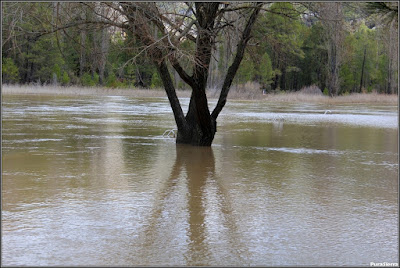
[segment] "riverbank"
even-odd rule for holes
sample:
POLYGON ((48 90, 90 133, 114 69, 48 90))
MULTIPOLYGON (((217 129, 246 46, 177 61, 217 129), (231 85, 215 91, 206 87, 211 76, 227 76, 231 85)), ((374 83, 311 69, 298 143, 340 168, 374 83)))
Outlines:
MULTIPOLYGON (((260 91, 256 91, 240 90, 232 89, 227 99, 236 100, 249 100, 273 102, 299 102, 322 103, 330 104, 341 103, 375 103, 398 104, 398 95, 392 95, 372 93, 355 93, 347 95, 334 97, 333 98, 323 95, 315 95, 296 92, 273 94, 267 94, 263 95, 260 91)), ((26 94, 55 95, 75 96, 86 95, 113 95, 139 97, 166 97, 166 93, 161 89, 121 89, 90 87, 79 87, 43 86, 21 85, 3 85, 1 91, 1 95, 26 94)), ((177 90, 178 97, 190 97, 191 93, 189 90, 177 90)), ((217 99, 219 92, 208 92, 209 99, 217 99)))

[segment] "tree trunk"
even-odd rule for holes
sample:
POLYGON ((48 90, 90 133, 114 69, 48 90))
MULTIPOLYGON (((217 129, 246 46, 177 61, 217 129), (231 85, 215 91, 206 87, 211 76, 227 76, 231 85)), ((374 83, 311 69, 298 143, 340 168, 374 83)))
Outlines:
POLYGON ((201 94, 200 89, 196 88, 192 90, 192 95, 190 100, 188 113, 185 117, 178 98, 177 96, 174 85, 166 64, 164 60, 159 64, 157 64, 159 74, 162 81, 170 103, 174 116, 178 131, 176 143, 181 144, 189 144, 197 146, 211 146, 216 130, 216 121, 211 116, 208 109, 207 99, 205 93, 201 94))
POLYGON ((81 79, 84 73, 84 69, 86 64, 86 54, 85 50, 86 44, 86 30, 84 29, 82 29, 80 33, 81 34, 80 39, 80 50, 79 67, 79 76, 81 79))
POLYGON ((175 121, 177 125, 178 132, 176 140, 177 144, 189 144, 197 146, 211 146, 216 130, 216 121, 211 118, 208 108, 207 100, 204 90, 204 94, 195 94, 200 91, 198 88, 192 89, 192 94, 189 105, 189 109, 186 117, 184 116, 178 97, 177 97, 174 85, 165 61, 163 61, 156 66, 162 81, 174 114, 175 121))
POLYGON ((341 58, 341 54, 342 50, 341 45, 343 41, 343 23, 342 25, 343 18, 342 3, 338 2, 322 2, 317 4, 317 11, 322 19, 321 21, 325 29, 327 34, 328 56, 328 68, 329 68, 327 80, 327 85, 330 97, 338 95, 339 90, 339 71, 341 58))
POLYGON ((396 75, 398 72, 398 30, 396 26, 395 21, 392 21, 388 30, 389 32, 388 57, 389 55, 388 72, 388 88, 387 93, 389 94, 393 94, 397 93, 398 83, 398 75, 396 75))
POLYGON ((216 120, 207 115, 205 119, 200 117, 205 115, 197 110, 194 94, 192 93, 189 105, 189 109, 187 114, 185 118, 187 124, 187 128, 182 131, 178 129, 178 134, 176 140, 177 144, 189 144, 197 146, 211 146, 213 140, 216 132, 216 120))
MULTIPOLYGON (((164 34, 168 30, 156 19, 160 17, 154 4, 145 6, 140 4, 123 4, 123 8, 126 10, 127 14, 136 14, 136 16, 129 16, 131 28, 136 30, 133 32, 138 39, 147 46, 147 51, 156 66, 169 100, 174 116, 178 131, 176 141, 179 144, 189 144, 197 146, 211 146, 213 140, 217 129, 216 119, 224 106, 225 105, 230 86, 237 71, 244 54, 244 50, 250 38, 250 32, 263 3, 257 3, 247 23, 237 47, 235 59, 229 68, 223 84, 218 102, 212 114, 210 113, 206 93, 206 88, 209 75, 212 50, 214 45, 215 32, 214 26, 218 11, 219 3, 210 2, 212 3, 195 2, 198 32, 196 38, 196 43, 195 64, 193 70, 193 75, 189 76, 180 65, 172 52, 166 56, 165 48, 169 46, 169 43, 163 43, 167 46, 158 45, 151 32, 149 26, 149 20, 154 22, 164 34), (189 105, 188 114, 184 116, 171 76, 168 70, 166 62, 167 58, 178 73, 182 80, 192 88, 192 93, 189 105), (141 11, 146 9, 146 13, 141 11)), ((165 38, 163 42, 169 42, 165 38)))
MULTIPOLYGON (((106 64, 107 60, 107 56, 109 51, 109 45, 110 39, 108 31, 108 28, 105 27, 100 30, 101 32, 100 47, 100 51, 99 72, 99 81, 100 85, 104 85, 104 77, 106 64)), ((106 11, 104 7, 105 6, 101 6, 101 14, 102 16, 106 16, 106 11)))
POLYGON ((332 42, 330 45, 330 52, 331 50, 330 56, 330 60, 329 71, 330 69, 329 75, 329 79, 328 86, 329 94, 331 97, 336 95, 336 85, 335 81, 336 77, 336 62, 337 64, 336 57, 336 51, 335 44, 332 42))
POLYGON ((362 63, 361 76, 359 90, 360 94, 362 91, 363 80, 364 74, 365 63, 366 57, 366 46, 364 49, 363 61, 362 63))
POLYGON ((281 74, 280 79, 279 83, 280 82, 279 86, 281 90, 285 90, 285 92, 287 88, 286 87, 286 69, 283 69, 282 72, 282 76, 281 74))

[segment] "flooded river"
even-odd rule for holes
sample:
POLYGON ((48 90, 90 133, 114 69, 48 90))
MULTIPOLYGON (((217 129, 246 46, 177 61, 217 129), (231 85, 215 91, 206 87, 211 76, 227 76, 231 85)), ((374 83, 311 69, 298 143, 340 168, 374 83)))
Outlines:
MULTIPOLYGON (((161 135, 167 130, 176 127, 166 98, 137 98, 116 96, 78 97, 4 95, 2 108, 2 265, 31 266, 47 265, 164 266, 232 266, 275 266, 279 265, 334 266, 340 265, 369 266, 371 262, 398 262, 398 106, 370 105, 273 104, 264 102, 230 101, 219 117, 216 137, 211 148, 176 146, 174 140, 161 135)), ((188 99, 182 99, 183 109, 187 111, 188 99)))

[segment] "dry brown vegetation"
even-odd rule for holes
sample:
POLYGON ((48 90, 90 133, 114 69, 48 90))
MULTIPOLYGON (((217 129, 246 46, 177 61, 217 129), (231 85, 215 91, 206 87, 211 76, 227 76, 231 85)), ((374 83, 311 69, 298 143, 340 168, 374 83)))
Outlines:
MULTIPOLYGON (((67 96, 82 95, 117 95, 122 96, 145 97, 165 97, 166 95, 165 91, 161 89, 132 89, 112 88, 90 87, 83 87, 71 86, 67 87, 59 86, 46 86, 24 85, 2 85, 2 94, 30 94, 53 95, 63 95, 67 96)), ((180 97, 190 97, 190 91, 181 91, 177 90, 177 95, 180 97)))
MULTIPOLYGON (((331 98, 322 94, 311 94, 303 91, 289 93, 281 92, 267 94, 263 94, 261 90, 257 89, 252 83, 239 86, 233 86, 229 94, 228 99, 235 100, 253 100, 271 102, 300 102, 323 103, 331 104, 340 103, 377 103, 398 104, 398 95, 392 95, 373 93, 354 93, 349 95, 339 96, 331 98)), ((147 97, 166 97, 166 93, 161 89, 120 89, 88 87, 72 87, 50 86, 14 85, 3 85, 1 92, 3 95, 18 94, 30 94, 75 96, 84 95, 114 95, 138 97, 142 98, 147 97)), ((178 97, 190 97, 191 92, 188 90, 177 90, 178 97)), ((218 99, 219 91, 209 91, 208 95, 210 99, 218 99)))
POLYGON ((281 94, 269 94, 262 96, 262 99, 266 101, 277 102, 301 102, 324 103, 328 104, 343 103, 379 103, 398 104, 398 95, 392 95, 372 93, 355 93, 347 95, 342 96, 330 97, 323 95, 310 95, 299 93, 285 93, 281 94))

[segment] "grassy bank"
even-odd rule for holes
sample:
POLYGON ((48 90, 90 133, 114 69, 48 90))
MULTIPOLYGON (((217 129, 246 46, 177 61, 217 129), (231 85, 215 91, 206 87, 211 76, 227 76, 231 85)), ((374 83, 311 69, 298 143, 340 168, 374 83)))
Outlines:
MULTIPOLYGON (((398 95, 391 95, 372 93, 365 94, 357 93, 343 96, 339 96, 332 98, 324 95, 306 94, 297 92, 291 93, 267 94, 263 95, 260 90, 248 90, 232 88, 227 99, 242 100, 251 100, 271 102, 299 102, 322 103, 330 104, 341 103, 371 103, 398 104, 398 95)), ((20 85, 3 85, 1 90, 3 95, 22 94, 60 95, 70 96, 89 95, 113 95, 139 97, 165 97, 166 93, 161 89, 117 89, 93 87, 80 87, 42 86, 20 85)), ((191 92, 188 90, 177 90, 178 97, 190 97, 191 92)), ((219 91, 209 91, 208 95, 210 99, 218 99, 219 91)))

